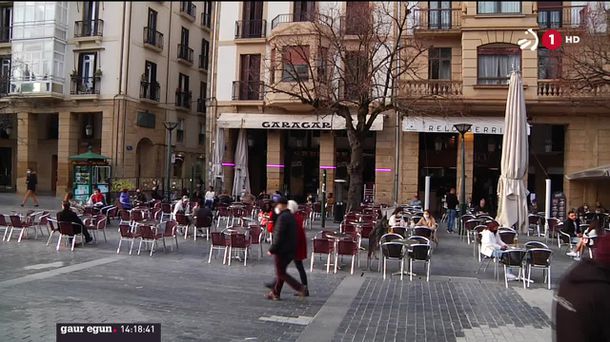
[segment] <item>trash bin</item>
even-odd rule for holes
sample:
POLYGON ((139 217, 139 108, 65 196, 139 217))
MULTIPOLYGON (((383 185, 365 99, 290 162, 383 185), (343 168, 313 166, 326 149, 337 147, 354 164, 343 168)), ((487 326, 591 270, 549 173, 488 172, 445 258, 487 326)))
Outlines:
POLYGON ((333 208, 333 214, 334 221, 335 223, 339 223, 343 220, 345 212, 345 204, 342 202, 336 202, 333 208))

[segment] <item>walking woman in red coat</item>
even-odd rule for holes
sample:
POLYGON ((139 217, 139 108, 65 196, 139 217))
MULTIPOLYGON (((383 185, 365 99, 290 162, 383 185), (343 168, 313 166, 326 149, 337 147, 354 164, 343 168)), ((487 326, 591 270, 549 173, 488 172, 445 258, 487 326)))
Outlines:
POLYGON ((296 201, 290 200, 288 202, 288 208, 295 217, 297 230, 297 247, 294 260, 295 265, 299 273, 301 281, 305 288, 305 296, 309 296, 307 284, 307 278, 304 267, 303 262, 307 257, 307 242, 304 227, 304 218, 303 213, 298 210, 298 205, 296 201))

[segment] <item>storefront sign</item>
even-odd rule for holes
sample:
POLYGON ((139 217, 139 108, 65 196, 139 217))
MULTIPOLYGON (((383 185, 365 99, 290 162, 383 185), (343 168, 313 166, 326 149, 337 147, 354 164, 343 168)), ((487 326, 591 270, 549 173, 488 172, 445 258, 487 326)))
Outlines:
MULTIPOLYGON (((462 123, 468 123, 472 124, 471 131, 475 134, 489 134, 502 135, 504 128, 504 117, 428 117, 410 116, 404 118, 402 124, 402 130, 406 132, 419 132, 442 133, 457 133, 456 129, 452 126, 455 124, 462 123)), ((528 124, 528 136, 530 133, 530 129, 528 124)))
MULTIPOLYGON (((269 114, 247 113, 221 113, 218 119, 218 127, 223 128, 269 129, 290 129, 313 130, 345 130, 345 119, 336 115, 324 115, 324 116, 297 114, 269 114)), ((379 131, 383 129, 383 115, 378 115, 371 126, 371 130, 375 131, 379 131)), ((353 120, 358 120, 354 115, 353 120)))

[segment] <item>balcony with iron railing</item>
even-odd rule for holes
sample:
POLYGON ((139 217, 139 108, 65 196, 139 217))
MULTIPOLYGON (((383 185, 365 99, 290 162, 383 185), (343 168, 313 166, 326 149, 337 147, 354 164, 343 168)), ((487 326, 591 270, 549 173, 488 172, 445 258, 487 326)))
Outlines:
POLYGON ((160 98, 160 85, 159 83, 155 81, 156 82, 141 81, 140 96, 141 99, 144 99, 156 102, 159 102, 160 98))
POLYGON ((235 22, 235 39, 266 38, 266 31, 267 21, 263 19, 259 20, 239 20, 235 22))
POLYGON ((101 77, 97 76, 89 77, 85 77, 78 75, 71 77, 71 86, 70 95, 100 95, 100 86, 101 77))
POLYGON ((0 27, 0 43, 10 43, 12 36, 12 27, 8 26, 6 27, 0 27))
POLYGON ((201 25, 209 29, 211 28, 211 13, 208 13, 202 12, 201 19, 201 25))
POLYGON ((574 82, 563 80, 538 80, 537 85, 537 94, 539 99, 552 99, 577 98, 594 97, 610 99, 610 85, 606 83, 600 82, 596 84, 592 84, 589 82, 582 82, 574 81, 574 82))
POLYGON ((545 7, 538 8, 538 24, 540 29, 559 29, 578 28, 585 24, 587 13, 587 6, 582 5, 578 6, 545 7))
POLYGON ((195 5, 190 1, 180 1, 180 14, 186 18, 192 21, 196 20, 196 5, 195 5))
POLYGON ((460 80, 442 80, 429 79, 425 80, 405 80, 400 82, 399 92, 399 96, 406 97, 427 97, 431 96, 454 97, 461 97, 463 94, 463 82, 460 80))
POLYGON ((305 13, 297 16, 292 13, 287 14, 281 14, 276 16, 271 22, 271 31, 282 24, 292 23, 299 22, 310 22, 314 21, 315 17, 313 13, 305 13))
POLYGON ((198 98, 197 101, 197 112, 200 113, 206 113, 206 102, 204 98, 198 98))
POLYGON ((460 32, 461 27, 462 13, 462 9, 414 9, 414 33, 425 33, 427 32, 437 34, 445 32, 451 33, 454 32, 460 32))
POLYGON ((186 45, 180 44, 178 44, 178 48, 177 55, 178 61, 184 62, 185 63, 191 65, 193 64, 193 58, 194 50, 186 45))
POLYGON ((176 92, 175 106, 179 108, 187 109, 191 110, 191 104, 192 92, 179 89, 177 89, 176 92))
POLYGON ((92 20, 76 21, 75 23, 74 32, 74 38, 98 37, 103 37, 103 27, 104 21, 100 19, 96 19, 92 20))
POLYGON ((163 49, 163 34, 155 30, 153 30, 148 27, 144 27, 143 34, 143 38, 144 46, 147 47, 151 48, 158 51, 162 51, 163 49))
POLYGON ((264 83, 260 81, 233 81, 232 100, 244 100, 259 101, 263 100, 264 96, 264 83))

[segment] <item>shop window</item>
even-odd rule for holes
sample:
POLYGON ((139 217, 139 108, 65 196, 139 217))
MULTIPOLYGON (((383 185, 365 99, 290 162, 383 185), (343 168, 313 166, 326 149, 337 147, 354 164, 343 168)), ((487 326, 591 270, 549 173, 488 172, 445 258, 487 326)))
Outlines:
POLYGON ((477 84, 482 85, 500 85, 507 84, 512 70, 520 70, 521 66, 521 54, 518 46, 509 44, 490 44, 478 47, 478 75, 477 84))

